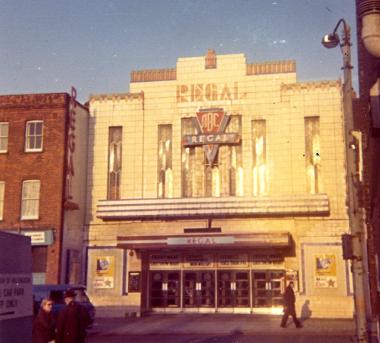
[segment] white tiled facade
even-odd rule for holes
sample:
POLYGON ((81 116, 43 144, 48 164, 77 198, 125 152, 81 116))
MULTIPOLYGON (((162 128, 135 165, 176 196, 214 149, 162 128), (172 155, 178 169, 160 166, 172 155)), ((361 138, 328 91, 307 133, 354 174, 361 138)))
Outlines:
MULTIPOLYGON (((225 306, 216 299, 214 306, 207 306, 207 312, 251 312, 276 313, 278 306, 255 305, 254 271, 282 270, 281 288, 292 278, 297 284, 297 312, 311 311, 313 317, 352 317, 353 313, 349 267, 342 258, 340 236, 349 230, 345 202, 346 195, 343 120, 340 81, 330 81, 299 83, 296 78, 295 62, 288 61, 248 64, 243 54, 213 56, 217 66, 206 68, 205 57, 179 58, 176 67, 172 69, 133 72, 129 93, 91 96, 90 105, 87 211, 86 217, 88 240, 87 282, 89 291, 100 311, 103 306, 111 306, 110 315, 121 315, 156 310, 152 298, 154 271, 150 259, 152 253, 175 254, 182 261, 171 268, 162 264, 160 271, 178 270, 180 294, 176 306, 158 306, 160 311, 170 312, 205 311, 205 306, 185 306, 184 279, 187 268, 185 260, 190 251, 200 255, 210 253, 214 259, 209 268, 215 275, 215 298, 218 293, 220 270, 228 269, 219 260, 224 252, 245 255, 248 260, 229 269, 247 271, 249 287, 248 306, 225 306), (241 168, 239 176, 240 193, 233 195, 183 197, 183 175, 182 118, 195 117, 199 109, 222 108, 226 114, 241 117, 241 168), (171 193, 163 198, 159 198, 158 175, 158 125, 171 125, 171 193), (122 160, 119 198, 111 200, 108 196, 109 146, 109 127, 122 127, 122 160), (265 193, 254 195, 252 123, 256 120, 265 120, 265 193), (318 146, 318 191, 308 189, 305 144, 305 117, 318 117, 319 136, 311 141, 318 146), (140 273, 140 291, 128 292, 129 272, 140 273), (258 252, 283 257, 278 261, 263 264, 254 259, 258 252), (317 274, 323 275, 333 276, 334 284, 330 287, 316 285, 317 274), (184 228, 209 228, 220 228, 220 233, 185 233, 184 228), (332 269, 316 269, 316 258, 325 258, 332 260, 332 269), (276 237, 285 234, 289 239, 288 246, 276 247, 276 237), (170 242, 179 242, 184 236, 199 239, 184 245, 171 246, 170 242), (111 266, 103 275, 98 265, 101 259, 108 259, 111 266), (111 281, 107 286, 96 284, 99 276, 103 283, 108 277, 111 281), (238 242, 243 236, 247 238, 247 245, 238 242), (233 242, 227 246, 222 242, 229 239, 233 242), (207 244, 202 239, 211 239, 207 244)), ((228 148, 220 146, 220 154, 228 148)))

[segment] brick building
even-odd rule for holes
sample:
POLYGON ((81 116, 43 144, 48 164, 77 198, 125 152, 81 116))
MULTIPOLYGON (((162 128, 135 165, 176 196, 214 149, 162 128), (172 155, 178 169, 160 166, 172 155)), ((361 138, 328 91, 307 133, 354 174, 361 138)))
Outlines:
POLYGON ((127 312, 159 311, 164 312, 212 312, 281 313, 282 292, 290 279, 296 283, 298 310, 316 317, 353 317, 352 282, 348 264, 342 258, 340 235, 349 229, 346 205, 345 162, 341 85, 340 81, 297 82, 295 61, 247 63, 244 54, 216 55, 211 49, 205 57, 178 58, 176 68, 131 72, 130 93, 95 95, 90 98, 87 218, 87 281, 88 289, 99 311, 106 305, 108 315, 123 315, 127 312))
POLYGON ((88 109, 75 100, 75 94, 55 93, 51 94, 6 95, 0 97, 0 229, 31 236, 32 248, 33 281, 38 284, 43 283, 78 282, 82 281, 80 266, 82 253, 84 209, 86 174, 88 109))

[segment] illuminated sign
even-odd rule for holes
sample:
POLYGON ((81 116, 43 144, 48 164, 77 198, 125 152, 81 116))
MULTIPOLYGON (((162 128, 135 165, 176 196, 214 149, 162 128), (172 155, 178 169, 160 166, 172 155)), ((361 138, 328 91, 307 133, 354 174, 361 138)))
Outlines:
POLYGON ((236 241, 235 240, 233 236, 193 236, 189 237, 171 237, 167 238, 167 244, 170 245, 213 245, 232 244, 236 241))
POLYGON ((238 133, 224 133, 230 119, 230 116, 226 115, 223 109, 219 108, 211 108, 209 109, 201 109, 196 113, 196 117, 192 118, 193 124, 199 134, 193 135, 184 135, 182 141, 183 146, 190 147, 202 145, 204 149, 207 158, 210 165, 212 165, 216 156, 220 144, 238 144, 240 141, 240 137, 238 133))

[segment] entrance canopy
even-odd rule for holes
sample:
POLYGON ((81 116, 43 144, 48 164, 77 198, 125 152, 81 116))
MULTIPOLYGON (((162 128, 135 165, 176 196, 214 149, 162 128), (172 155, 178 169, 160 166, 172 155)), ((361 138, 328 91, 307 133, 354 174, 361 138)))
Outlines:
POLYGON ((151 249, 164 248, 168 249, 175 248, 208 249, 225 247, 229 248, 250 247, 258 247, 262 248, 269 247, 280 247, 285 248, 290 246, 291 240, 291 235, 287 232, 280 233, 264 233, 242 234, 214 234, 190 235, 146 236, 137 236, 117 237, 117 246, 122 248, 137 249, 151 249))

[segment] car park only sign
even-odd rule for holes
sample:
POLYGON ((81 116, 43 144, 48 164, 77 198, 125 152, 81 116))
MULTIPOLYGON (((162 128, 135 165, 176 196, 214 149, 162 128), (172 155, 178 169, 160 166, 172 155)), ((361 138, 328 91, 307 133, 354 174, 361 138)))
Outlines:
POLYGON ((12 319, 21 317, 32 316, 33 313, 32 308, 32 280, 30 274, 26 273, 27 274, 0 274, 0 320, 12 319))

